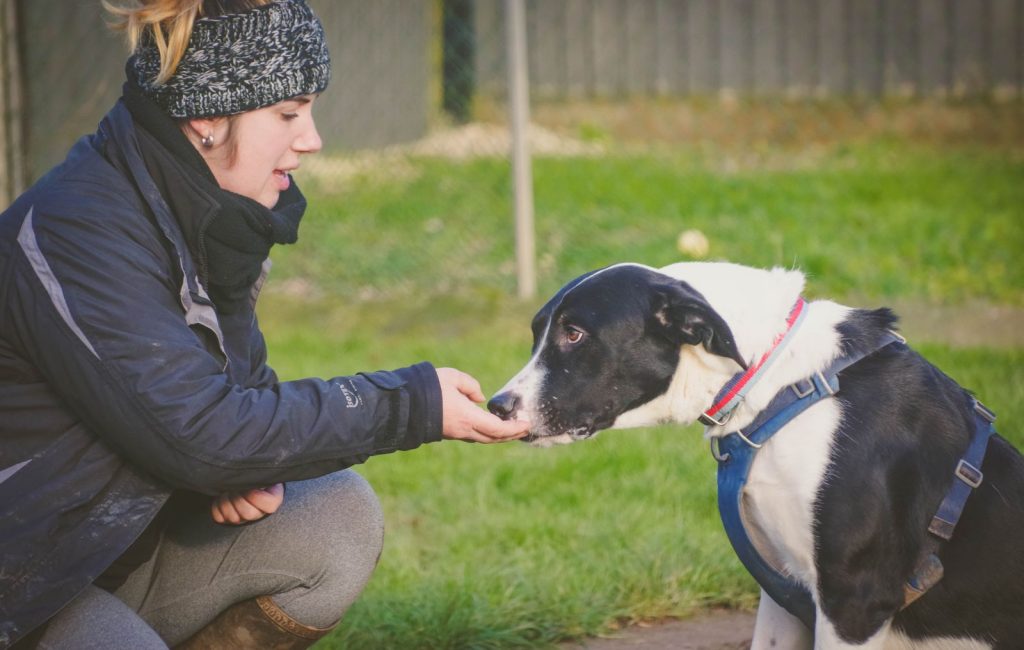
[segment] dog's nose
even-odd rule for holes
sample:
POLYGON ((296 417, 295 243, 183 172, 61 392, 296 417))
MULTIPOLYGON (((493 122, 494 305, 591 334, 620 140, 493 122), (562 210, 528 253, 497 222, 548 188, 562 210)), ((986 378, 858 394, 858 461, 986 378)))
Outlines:
POLYGON ((499 417, 505 420, 511 419, 514 415, 519 405, 519 396, 510 391, 497 394, 488 402, 487 406, 490 412, 499 417))

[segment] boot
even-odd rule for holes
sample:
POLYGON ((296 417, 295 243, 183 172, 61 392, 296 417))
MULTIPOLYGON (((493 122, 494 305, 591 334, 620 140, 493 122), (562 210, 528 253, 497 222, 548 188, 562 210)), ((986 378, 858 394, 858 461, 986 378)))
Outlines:
POLYGON ((272 650, 298 650, 307 648, 334 628, 323 629, 306 626, 294 620, 274 603, 269 596, 261 596, 254 599, 235 604, 222 612, 211 622, 180 645, 175 646, 175 650, 236 650, 249 649, 272 650))

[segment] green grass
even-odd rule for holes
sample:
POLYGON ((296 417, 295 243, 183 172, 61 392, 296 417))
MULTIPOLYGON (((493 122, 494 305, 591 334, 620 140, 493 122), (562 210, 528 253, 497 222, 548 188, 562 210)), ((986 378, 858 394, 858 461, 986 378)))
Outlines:
MULTIPOLYGON (((327 164, 304 187, 312 203, 297 246, 275 248, 275 270, 259 309, 273 364, 283 379, 398 367, 425 359, 467 370, 491 393, 522 365, 529 353, 529 321, 539 302, 570 278, 592 268, 627 259, 658 265, 684 259, 674 246, 679 231, 698 227, 711 238, 710 257, 761 266, 798 266, 809 273, 808 295, 855 299, 861 304, 905 301, 954 305, 1024 305, 1024 159, 1017 153, 966 145, 940 147, 884 138, 835 146, 811 154, 756 150, 752 161, 733 154, 691 148, 641 152, 622 148, 601 158, 535 160, 540 296, 527 304, 515 300, 507 162, 401 159, 340 179, 331 179, 327 164)), ((384 505, 388 528, 381 563, 363 596, 321 648, 509 648, 542 646, 638 620, 690 615, 705 607, 753 607, 757 590, 730 550, 715 511, 715 467, 698 428, 664 428, 604 433, 593 441, 545 451, 516 444, 489 446, 443 443, 371 460, 359 470, 374 486, 384 505)), ((931 342, 917 348, 997 411, 1002 434, 1024 447, 1024 432, 1014 425, 1024 417, 1024 349, 955 348, 931 342)))
MULTIPOLYGON (((684 258, 675 246, 682 229, 700 228, 711 242, 709 257, 759 266, 798 266, 810 274, 812 293, 839 297, 855 294, 874 299, 911 298, 954 304, 975 298, 1022 306, 1024 297, 1024 160, 965 148, 951 152, 887 142, 833 148, 788 167, 733 164, 693 153, 617 154, 593 158, 535 160, 537 247, 542 293, 548 293, 579 273, 626 259, 661 266, 684 258)), ((489 158, 456 164, 434 158, 405 161, 402 172, 389 177, 387 169, 348 178, 341 191, 319 195, 304 222, 300 245, 274 253, 286 276, 304 278, 324 290, 341 295, 397 296, 430 293, 512 291, 514 287, 513 246, 507 163, 489 158)))

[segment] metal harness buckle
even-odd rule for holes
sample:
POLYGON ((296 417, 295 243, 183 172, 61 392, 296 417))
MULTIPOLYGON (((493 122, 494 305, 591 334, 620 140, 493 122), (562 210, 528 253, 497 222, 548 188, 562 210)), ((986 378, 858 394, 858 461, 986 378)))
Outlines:
POLYGON ((790 387, 798 398, 802 399, 813 393, 815 389, 815 385, 811 378, 806 378, 791 385, 790 387), (801 382, 807 382, 807 388, 805 389, 800 387, 801 382))
POLYGON ((715 460, 721 463, 726 462, 731 456, 728 452, 724 453, 721 453, 719 447, 719 436, 715 436, 710 438, 709 444, 712 455, 715 460))
POLYGON ((723 426, 728 419, 729 414, 724 415, 720 420, 716 420, 713 416, 709 415, 704 411, 698 418, 698 421, 706 426, 723 426))
POLYGON ((983 480, 983 473, 977 468, 961 458, 954 473, 956 477, 973 489, 979 487, 983 480))
POLYGON ((994 423, 996 419, 996 415, 976 398, 974 401, 974 408, 975 412, 990 423, 994 423))

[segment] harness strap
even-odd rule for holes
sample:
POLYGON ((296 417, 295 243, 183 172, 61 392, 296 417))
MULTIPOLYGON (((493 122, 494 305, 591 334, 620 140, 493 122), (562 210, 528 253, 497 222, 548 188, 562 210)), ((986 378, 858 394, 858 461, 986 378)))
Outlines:
POLYGON ((968 498, 974 489, 980 486, 984 477, 980 469, 986 452, 989 440, 994 431, 995 414, 977 400, 973 399, 975 430, 970 444, 954 470, 955 479, 929 526, 929 532, 945 541, 951 539, 954 529, 958 522, 968 498))
POLYGON ((798 618, 810 629, 814 629, 815 607, 810 592, 801 584, 783 574, 780 569, 769 564, 757 550, 750 538, 742 517, 742 493, 757 451, 762 444, 798 415, 817 402, 836 394, 839 389, 838 373, 867 356, 893 343, 905 341, 894 333, 887 333, 873 349, 838 358, 825 369, 803 380, 782 389, 770 403, 747 428, 746 434, 740 431, 717 438, 712 438, 712 451, 718 463, 718 499, 720 515, 728 537, 736 554, 749 572, 774 601, 798 618))
POLYGON ((943 567, 937 553, 942 543, 951 539, 970 495, 983 481, 982 465, 990 438, 995 433, 994 424, 996 415, 979 401, 971 397, 975 426, 970 443, 954 470, 954 480, 929 525, 928 529, 932 536, 927 544, 927 552, 924 559, 904 586, 904 607, 908 606, 943 578, 943 567))
MULTIPOLYGON (((780 568, 772 566, 756 549, 747 531, 742 514, 742 492, 756 453, 766 441, 794 418, 818 401, 835 395, 839 390, 838 374, 855 363, 894 343, 905 343, 904 338, 890 331, 872 349, 837 359, 825 369, 780 391, 746 429, 711 439, 712 454, 718 462, 718 499, 720 515, 734 551, 748 571, 773 600, 813 630, 816 616, 814 602, 807 588, 784 574, 780 568)), ((954 481, 928 527, 933 537, 924 559, 904 586, 906 607, 942 578, 943 568, 936 554, 941 543, 950 539, 970 495, 983 479, 981 468, 989 439, 993 435, 995 415, 981 403, 972 398, 975 423, 972 439, 954 471, 954 481)))

